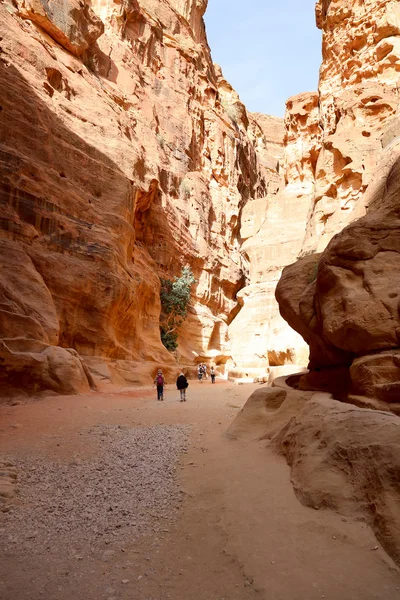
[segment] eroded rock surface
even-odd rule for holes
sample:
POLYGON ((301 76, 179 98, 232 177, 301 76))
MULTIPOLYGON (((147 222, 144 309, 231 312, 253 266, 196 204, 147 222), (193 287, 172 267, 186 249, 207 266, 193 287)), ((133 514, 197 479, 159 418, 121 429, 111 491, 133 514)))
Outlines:
MULTIPOLYGON (((400 382, 399 345, 400 320, 399 315, 400 265, 400 206, 399 202, 400 176, 400 159, 398 159, 377 187, 369 199, 369 209, 367 215, 349 225, 340 233, 335 236, 322 254, 304 258, 285 269, 276 291, 282 314, 310 345, 310 369, 315 372, 312 378, 326 377, 328 367, 334 380, 338 377, 332 367, 350 369, 351 385, 347 391, 360 395, 372 396, 390 403, 398 403, 400 382), (311 275, 314 262, 315 273, 311 275)), ((306 379, 302 383, 307 387, 306 379)))
POLYGON ((76 0, 52 0, 48 2, 44 0, 17 0, 18 14, 44 30, 53 39, 67 50, 78 56, 82 55, 104 32, 104 25, 87 3, 76 0))
POLYGON ((291 468, 291 479, 297 496, 301 502, 316 509, 332 509, 348 518, 364 519, 372 528, 379 542, 391 557, 400 565, 400 501, 398 481, 400 474, 399 450, 400 424, 398 417, 386 412, 353 407, 333 400, 328 394, 294 391, 279 381, 276 388, 262 388, 252 394, 228 431, 229 438, 268 441, 269 446, 284 456, 291 468))
POLYGON ((317 21, 323 32, 323 61, 320 74, 319 93, 319 111, 320 145, 313 175, 314 187, 305 237, 300 254, 304 257, 285 270, 276 292, 282 316, 300 333, 310 346, 310 373, 300 378, 300 388, 329 390, 345 398, 350 394, 357 403, 363 395, 390 404, 392 410, 398 412, 400 381, 398 360, 400 319, 398 302, 399 284, 399 134, 397 74, 400 57, 399 5, 393 2, 344 3, 338 0, 317 4, 317 21))
POLYGON ((212 358, 223 366, 230 356, 228 326, 238 310, 236 296, 245 279, 239 240, 240 214, 248 199, 264 197, 270 188, 276 188, 279 120, 273 121, 269 137, 255 115, 249 117, 239 97, 212 62, 202 18, 207 2, 144 1, 130 3, 96 2, 88 4, 25 2, 1 4, 0 123, 1 242, 3 247, 1 327, 3 374, 15 384, 26 360, 28 377, 39 388, 48 386, 47 373, 53 370, 45 356, 62 355, 80 380, 79 360, 64 349, 72 348, 91 363, 99 357, 109 364, 122 361, 121 376, 127 369, 124 361, 131 361, 131 381, 146 382, 160 363, 172 374, 176 360, 161 344, 159 330, 159 277, 178 276, 182 265, 191 265, 197 280, 189 316, 180 336, 179 361, 190 364, 199 357, 212 358))
POLYGON ((241 223, 242 252, 249 263, 248 285, 239 291, 238 296, 242 309, 229 329, 233 359, 244 375, 258 374, 270 368, 288 364, 307 365, 308 349, 300 337, 280 316, 275 298, 275 290, 284 266, 296 260, 302 246, 306 221, 314 188, 314 169, 319 147, 318 96, 314 93, 306 93, 290 99, 287 104, 282 143, 285 147, 280 150, 281 176, 278 189, 272 189, 265 198, 249 201, 243 209, 241 223))

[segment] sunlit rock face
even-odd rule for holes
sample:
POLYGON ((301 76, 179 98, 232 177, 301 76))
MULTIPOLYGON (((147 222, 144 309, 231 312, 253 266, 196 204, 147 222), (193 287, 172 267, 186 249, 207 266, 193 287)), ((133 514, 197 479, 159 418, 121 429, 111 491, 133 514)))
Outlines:
POLYGON ((302 377, 299 384, 302 389, 327 389, 359 403, 364 395, 373 399, 375 408, 387 404, 398 413, 400 384, 398 295, 399 291, 399 180, 400 132, 398 112, 398 78, 400 54, 400 9, 397 2, 380 1, 356 3, 332 1, 317 4, 317 22, 323 30, 323 60, 320 83, 320 111, 321 147, 315 171, 315 188, 301 260, 285 269, 277 289, 277 296, 282 314, 310 345, 310 373, 302 377), (320 249, 322 254, 311 254, 320 249))
MULTIPOLYGON (((317 25, 322 31, 323 58, 321 68, 318 94, 302 94, 287 101, 283 155, 280 162, 281 183, 277 194, 270 194, 261 206, 260 201, 248 203, 242 213, 243 252, 250 264, 248 286, 238 293, 244 307, 230 327, 232 354, 237 364, 259 368, 289 362, 303 362, 307 353, 304 344, 280 318, 274 296, 274 291, 284 266, 303 256, 324 250, 334 235, 365 213, 369 200, 365 192, 374 180, 376 169, 384 147, 392 143, 398 134, 398 81, 400 50, 400 9, 398 3, 386 1, 351 2, 342 0, 320 1, 316 6, 317 25), (245 332, 246 343, 240 344, 239 332, 245 332)), ((305 277, 307 282, 316 280, 317 259, 311 259, 309 271, 305 277)), ((293 281, 289 279, 288 295, 293 281)))
POLYGON ((275 295, 275 290, 284 266, 296 260, 301 249, 310 203, 315 187, 315 166, 320 146, 320 137, 318 105, 318 95, 314 93, 305 93, 288 100, 285 119, 280 128, 281 144, 276 154, 281 160, 279 191, 273 188, 265 198, 249 201, 243 209, 241 223, 242 252, 249 263, 248 285, 239 292, 238 296, 243 307, 229 329, 233 358, 239 372, 246 376, 260 375, 270 367, 292 364, 307 364, 308 348, 301 337, 280 317, 275 295))
POLYGON ((350 222, 366 213, 362 196, 372 179, 382 150, 381 135, 395 118, 399 96, 398 84, 400 64, 400 7, 399 2, 370 0, 361 3, 340 0, 320 1, 317 5, 317 24, 323 31, 323 60, 320 71, 319 92, 321 138, 322 144, 315 171, 315 192, 308 221, 303 253, 323 250, 334 235, 350 222))
POLYGON ((322 254, 306 256, 285 269, 276 291, 282 314, 310 345, 310 373, 300 379, 300 389, 320 389, 333 390, 345 397, 366 396, 389 404, 393 410, 400 413, 400 329, 399 306, 400 272, 400 141, 386 151, 375 181, 370 187, 367 195, 369 207, 366 215, 350 224, 334 237, 322 254))
MULTIPOLYGON (((190 265, 197 279, 189 317, 180 333, 179 362, 186 365, 201 356, 223 364, 229 359, 228 326, 238 310, 236 294, 244 285, 247 267, 240 252, 240 215, 248 200, 262 198, 277 187, 278 142, 274 133, 267 137, 257 115, 248 115, 238 96, 211 60, 202 17, 207 3, 202 1, 133 0, 121 3, 99 0, 85 4, 17 0, 17 4, 3 2, 0 6, 0 34, 2 41, 0 60, 0 127, 1 237, 5 257, 18 256, 19 276, 10 282, 9 268, 0 272, 2 361, 6 382, 15 384, 13 373, 23 370, 25 362, 35 389, 51 387, 60 392, 60 384, 49 385, 47 347, 73 348, 103 375, 118 371, 123 381, 145 382, 160 363, 171 373, 177 368, 175 358, 161 345, 159 331, 159 278, 179 275, 182 265, 190 265), (108 365, 100 368, 98 358, 108 365)), ((74 392, 88 385, 73 354, 67 354, 69 369, 76 372, 74 392)))

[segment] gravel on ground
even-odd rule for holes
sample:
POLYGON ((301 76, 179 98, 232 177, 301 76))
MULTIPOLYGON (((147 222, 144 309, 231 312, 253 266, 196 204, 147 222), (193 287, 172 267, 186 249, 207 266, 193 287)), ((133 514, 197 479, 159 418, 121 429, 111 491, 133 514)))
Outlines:
POLYGON ((101 451, 96 455, 84 460, 78 457, 69 462, 38 454, 29 456, 9 456, 5 458, 16 467, 18 474, 18 499, 11 510, 3 515, 0 531, 0 535, 3 539, 3 550, 11 553, 15 551, 38 552, 65 544, 74 552, 99 543, 130 542, 147 531, 159 532, 175 519, 183 499, 176 477, 176 465, 182 452, 186 451, 190 427, 183 425, 160 425, 144 428, 134 428, 118 425, 98 425, 83 433, 83 443, 97 443, 101 451))

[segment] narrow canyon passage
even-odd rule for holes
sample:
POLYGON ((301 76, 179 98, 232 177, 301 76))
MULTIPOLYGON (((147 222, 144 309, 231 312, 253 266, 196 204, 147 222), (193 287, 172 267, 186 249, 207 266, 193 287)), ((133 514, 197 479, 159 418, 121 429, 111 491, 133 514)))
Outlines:
POLYGON ((251 599, 312 600, 317 598, 355 600, 379 598, 389 600, 400 597, 400 575, 365 523, 350 520, 328 511, 316 511, 301 505, 294 495, 286 462, 267 448, 265 442, 240 442, 227 439, 224 433, 256 385, 234 385, 225 381, 217 384, 190 382, 187 404, 180 404, 173 386, 167 388, 165 403, 156 402, 151 388, 132 389, 70 397, 51 397, 24 404, 3 404, 0 409, 2 439, 0 452, 17 470, 20 493, 9 513, 1 513, 0 597, 4 600, 49 598, 56 600, 134 599, 139 600, 210 600, 251 599))

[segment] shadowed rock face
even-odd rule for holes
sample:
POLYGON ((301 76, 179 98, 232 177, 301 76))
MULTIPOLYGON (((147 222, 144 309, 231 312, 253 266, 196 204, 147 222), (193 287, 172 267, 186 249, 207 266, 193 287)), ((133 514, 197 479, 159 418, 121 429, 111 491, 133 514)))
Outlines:
MULTIPOLYGON (((120 368, 133 383, 145 382, 160 363, 170 372, 176 367, 175 358, 162 347, 159 332, 159 277, 175 277, 183 265, 190 265, 197 279, 190 314, 180 336, 179 360, 190 364, 198 357, 212 357, 223 365, 230 357, 227 328, 237 311, 236 292, 243 286, 246 270, 240 254, 239 217, 248 199, 264 197, 278 165, 267 158, 274 141, 258 126, 256 116, 250 120, 237 95, 217 67, 212 64, 202 18, 207 2, 171 2, 163 0, 123 3, 104 2, 76 5, 72 2, 43 4, 35 1, 0 7, 0 35, 3 41, 0 57, 0 181, 2 264, 0 287, 3 378, 15 385, 25 359, 29 367, 23 386, 31 376, 35 388, 48 387, 51 378, 43 376, 44 352, 53 347, 75 350, 93 365, 99 358, 113 370, 120 368)), ((75 364, 76 355, 64 355, 69 364, 75 364)), ((59 383, 49 386, 59 392, 59 383)))

